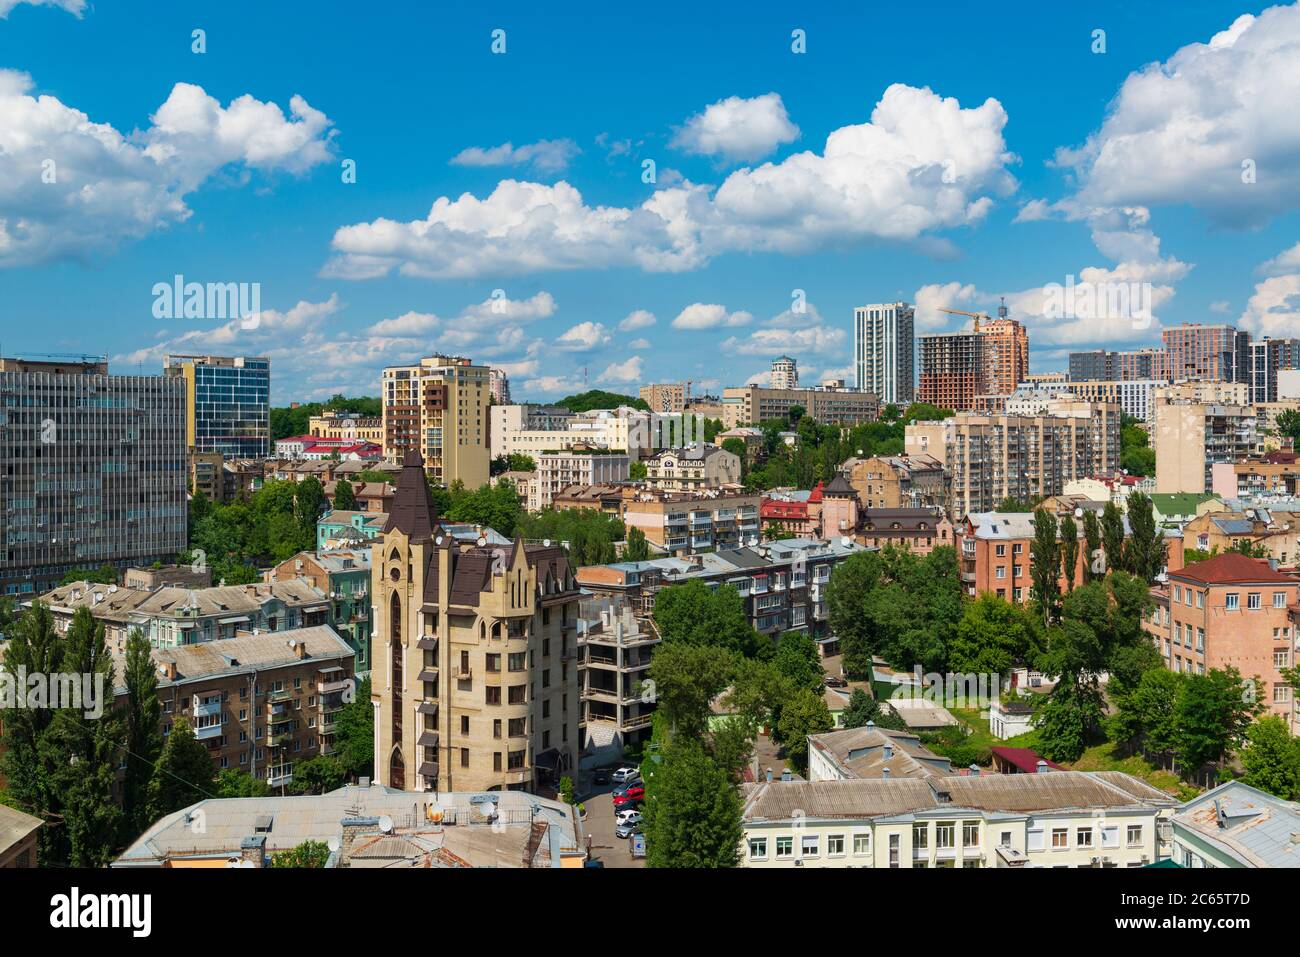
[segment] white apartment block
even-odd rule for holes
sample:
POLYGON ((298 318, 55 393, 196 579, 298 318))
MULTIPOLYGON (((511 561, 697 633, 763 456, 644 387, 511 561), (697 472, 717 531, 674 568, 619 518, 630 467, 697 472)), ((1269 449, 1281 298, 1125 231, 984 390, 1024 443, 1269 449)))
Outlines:
POLYGON ((535 457, 537 468, 534 477, 530 480, 527 506, 530 511, 537 511, 551 506, 556 495, 568 485, 584 485, 611 484, 628 480, 631 460, 625 453, 573 449, 561 451, 543 452, 535 457))
POLYGON ((854 326, 854 354, 857 388, 878 395, 881 402, 902 405, 913 402, 915 377, 914 361, 914 308, 903 302, 870 304, 855 309, 854 326))
POLYGON ((675 413, 655 415, 625 406, 610 410, 598 410, 565 416, 531 413, 528 406, 501 406, 492 408, 491 450, 493 458, 520 453, 535 458, 544 452, 565 450, 580 446, 627 453, 634 462, 648 453, 671 444, 693 420, 691 416, 675 413))

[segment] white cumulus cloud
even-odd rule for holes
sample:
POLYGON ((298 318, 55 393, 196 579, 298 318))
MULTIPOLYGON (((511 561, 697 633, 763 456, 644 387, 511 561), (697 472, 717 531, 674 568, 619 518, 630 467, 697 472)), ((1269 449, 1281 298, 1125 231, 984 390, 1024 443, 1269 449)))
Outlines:
POLYGON ((780 95, 774 92, 748 99, 734 96, 710 104, 704 111, 689 118, 673 137, 669 145, 689 153, 717 157, 728 161, 751 162, 759 160, 783 144, 793 142, 799 135, 799 128, 790 121, 780 95))
POLYGON ((623 362, 610 364, 597 378, 597 383, 614 384, 620 384, 635 383, 641 381, 643 360, 640 356, 634 356, 623 362))
POLYGON ((724 305, 697 303, 686 306, 671 323, 673 328, 687 330, 696 330, 746 325, 753 319, 752 315, 745 311, 729 312, 724 305))
POLYGON ((657 320, 654 314, 646 310, 639 309, 632 312, 621 321, 618 326, 619 331, 631 331, 649 327, 655 325, 657 320))
POLYGON ((575 142, 567 139, 543 140, 516 147, 509 141, 498 146, 489 148, 471 147, 461 151, 450 162, 454 165, 473 167, 529 166, 541 173, 553 173, 563 171, 581 151, 575 142))

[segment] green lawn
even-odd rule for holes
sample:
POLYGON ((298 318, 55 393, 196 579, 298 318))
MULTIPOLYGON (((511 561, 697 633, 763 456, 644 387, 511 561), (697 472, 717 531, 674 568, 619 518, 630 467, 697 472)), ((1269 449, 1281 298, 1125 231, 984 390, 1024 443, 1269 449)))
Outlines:
POLYGON ((1037 749, 1037 733, 1032 731, 1004 740, 998 738, 989 731, 988 719, 984 711, 974 708, 949 708, 950 713, 960 721, 970 732, 965 739, 967 743, 982 748, 997 746, 1021 747, 1037 749))

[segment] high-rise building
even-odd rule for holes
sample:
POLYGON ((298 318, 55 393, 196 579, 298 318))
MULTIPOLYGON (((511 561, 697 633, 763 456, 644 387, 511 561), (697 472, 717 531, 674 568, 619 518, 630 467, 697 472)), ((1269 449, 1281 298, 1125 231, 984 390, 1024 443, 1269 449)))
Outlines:
POLYGON ((1250 369, 1250 335, 1228 325, 1205 325, 1185 323, 1177 327, 1164 329, 1162 336, 1169 359, 1169 375, 1174 380, 1196 379, 1247 382, 1250 369))
POLYGON ((384 368, 382 377, 385 462, 400 465, 411 448, 419 452, 430 476, 446 486, 459 479, 467 489, 476 489, 489 482, 489 430, 490 370, 485 366, 474 365, 470 359, 437 355, 422 359, 418 365, 384 368))
POLYGON ((491 397, 494 404, 509 404, 511 400, 510 387, 507 373, 501 369, 491 369, 489 375, 491 397))
POLYGON ((1168 353, 1163 349, 1141 349, 1115 352, 1100 350, 1071 353, 1069 357, 1069 378, 1070 382, 1091 381, 1124 381, 1165 380, 1170 378, 1168 353))
POLYGON ((1160 493, 1203 493, 1213 488, 1213 467, 1215 463, 1240 461, 1252 457, 1257 439, 1257 421, 1255 408, 1247 405, 1210 404, 1191 402, 1157 402, 1153 442, 1156 458, 1156 491, 1160 493))
POLYGON ((162 376, 110 376, 106 359, 60 362, 0 359, 0 496, 0 589, 11 595, 39 594, 53 587, 72 569, 110 564, 119 567, 170 559, 187 548, 185 416, 186 388, 179 380, 162 376))
POLYGON ((783 355, 773 360, 771 368, 770 387, 774 389, 798 389, 798 374, 796 360, 789 356, 783 355))
POLYGON ((1300 369, 1300 339, 1292 338, 1276 339, 1266 338, 1250 343, 1250 359, 1248 380, 1250 387, 1250 398, 1253 403, 1278 402, 1278 375, 1279 371, 1300 369))
POLYGON ((1029 348, 1027 332, 1021 323, 1006 316, 1006 306, 999 306, 999 318, 986 321, 975 320, 975 331, 980 338, 984 365, 984 381, 981 394, 1010 395, 1029 373, 1029 348))
POLYGON ((984 369, 981 338, 974 332, 960 332, 918 336, 920 367, 916 400, 944 408, 959 411, 974 409, 977 396, 984 394, 984 369))
POLYGON ((562 774, 574 774, 580 750, 579 725, 582 709, 577 665, 579 588, 561 546, 528 547, 519 539, 512 546, 462 545, 440 527, 420 455, 413 447, 407 452, 382 540, 372 547, 372 600, 375 625, 371 700, 375 710, 375 770, 378 783, 401 790, 534 791, 541 784, 557 785, 562 774))
POLYGON ((219 452, 226 458, 266 458, 270 453, 270 363, 266 357, 236 357, 193 355, 168 355, 164 362, 164 375, 181 378, 185 382, 186 408, 185 441, 188 448, 197 452, 219 452))
POLYGON ((868 304, 855 310, 854 340, 856 380, 859 388, 876 394, 882 402, 903 405, 911 403, 914 397, 914 309, 906 302, 868 304))
POLYGON ((678 413, 684 410, 691 397, 690 383, 660 383, 642 386, 639 391, 639 397, 648 404, 653 413, 678 413))

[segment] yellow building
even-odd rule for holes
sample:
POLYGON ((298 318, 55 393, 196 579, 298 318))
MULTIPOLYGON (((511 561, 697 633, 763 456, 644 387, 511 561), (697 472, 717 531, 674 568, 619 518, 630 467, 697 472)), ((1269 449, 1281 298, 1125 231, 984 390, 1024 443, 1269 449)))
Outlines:
POLYGON ((382 540, 372 546, 373 645, 372 704, 375 710, 375 770, 378 783, 403 790, 483 791, 528 790, 574 772, 578 762, 580 705, 577 665, 578 588, 562 548, 525 546, 520 539, 511 547, 490 547, 482 537, 477 545, 459 546, 438 524, 420 456, 413 449, 407 453, 382 540))
POLYGON ((457 480, 472 490, 489 482, 489 439, 490 369, 460 357, 435 356, 422 359, 418 365, 384 368, 382 379, 382 410, 384 458, 391 464, 402 464, 408 450, 418 450, 431 477, 445 486, 457 480))

